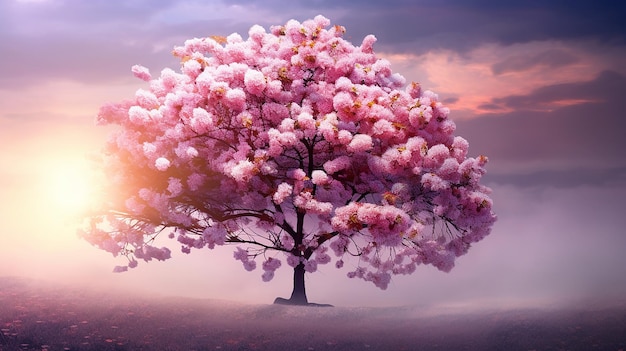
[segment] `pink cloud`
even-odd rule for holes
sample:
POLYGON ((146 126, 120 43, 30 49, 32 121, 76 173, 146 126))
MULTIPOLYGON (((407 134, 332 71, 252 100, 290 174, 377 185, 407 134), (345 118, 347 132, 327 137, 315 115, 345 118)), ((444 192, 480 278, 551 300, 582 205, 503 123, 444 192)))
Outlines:
MULTIPOLYGON (((516 95, 523 95, 542 87, 557 84, 591 81, 603 70, 613 69, 619 72, 626 72, 622 65, 613 61, 602 52, 590 52, 583 47, 569 43, 550 41, 542 41, 504 46, 493 44, 486 44, 462 54, 449 50, 432 50, 422 55, 400 54, 379 55, 392 61, 394 69, 402 73, 409 80, 414 80, 421 83, 425 89, 431 89, 440 95, 441 99, 453 98, 448 104, 456 118, 466 118, 483 114, 512 112, 512 108, 491 104, 494 100, 516 95), (550 55, 558 52, 560 56, 550 60, 550 55)), ((580 99, 564 99, 537 105, 536 110, 548 111, 555 108, 589 102, 594 100, 580 99)))

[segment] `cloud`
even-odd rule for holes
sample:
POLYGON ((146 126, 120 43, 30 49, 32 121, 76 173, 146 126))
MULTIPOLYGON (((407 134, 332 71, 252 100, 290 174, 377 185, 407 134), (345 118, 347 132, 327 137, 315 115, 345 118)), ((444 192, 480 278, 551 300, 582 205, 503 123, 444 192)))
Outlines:
POLYGON ((574 105, 587 102, 592 103, 596 102, 621 101, 623 96, 623 92, 626 91, 626 80, 623 76, 616 72, 610 71, 604 71, 593 81, 585 82, 567 83, 550 85, 539 88, 527 95, 518 95, 499 98, 495 98, 492 102, 497 105, 503 105, 504 107, 520 111, 522 110, 549 109, 554 106, 565 105, 574 105))
POLYGON ((626 167, 607 167, 603 169, 596 169, 584 167, 571 167, 573 168, 562 170, 553 170, 549 169, 539 170, 519 171, 516 173, 502 173, 488 174, 485 178, 486 182, 490 184, 513 184, 518 187, 525 188, 543 186, 547 186, 570 189, 588 185, 592 185, 601 187, 626 186, 626 167))
POLYGON ((583 180, 597 183, 612 178, 616 181, 623 181, 623 169, 626 165, 623 155, 626 143, 622 133, 626 128, 626 120, 622 117, 626 107, 623 95, 626 90, 626 76, 607 70, 588 82, 559 84, 538 88, 527 94, 493 99, 493 104, 512 109, 510 113, 486 115, 475 119, 457 121, 458 133, 470 140, 471 152, 489 155, 493 162, 489 166, 496 174, 507 175, 509 181, 525 183, 520 174, 537 174, 533 181, 542 180, 553 184, 572 183, 576 184, 583 180), (579 169, 589 169, 587 173, 580 173, 579 169))
MULTIPOLYGON (((28 3, 12 1, 0 3, 0 49, 6 61, 0 68, 0 86, 31 85, 42 79, 62 77, 82 82, 107 81, 127 77, 127 68, 137 63, 156 68, 178 66, 168 54, 173 46, 182 44, 185 39, 196 36, 225 35, 235 32, 245 35, 252 24, 257 23, 266 27, 283 23, 292 17, 301 21, 321 13, 347 28, 346 38, 357 43, 368 34, 375 34, 379 39, 377 51, 393 54, 403 53, 418 56, 438 50, 448 50, 463 56, 487 45, 529 44, 538 41, 585 39, 603 43, 598 51, 624 46, 624 26, 614 13, 600 6, 591 6, 579 1, 566 5, 558 3, 494 3, 451 1, 355 1, 339 2, 323 0, 302 2, 263 1, 205 2, 195 0, 179 1, 172 0, 120 2, 67 0, 62 2, 50 1, 28 3)), ((558 47, 544 52, 520 54, 513 58, 490 63, 493 73, 501 74, 526 70, 538 65, 552 69, 561 64, 573 64, 582 59, 576 54, 558 47)))
MULTIPOLYGON (((107 23, 121 23, 129 21, 147 21, 156 13, 173 5, 177 1, 169 0, 156 0, 152 1, 140 0, 129 2, 112 2, 104 0, 95 0, 87 2, 79 0, 67 0, 63 1, 38 1, 31 3, 21 3, 17 1, 9 2, 8 8, 12 11, 11 15, 40 21, 36 25, 47 25, 78 24, 87 25, 91 28, 107 23)), ((31 25, 36 22, 28 21, 31 25)))
POLYGON ((624 45, 626 41, 626 27, 619 13, 623 13, 624 5, 603 6, 583 1, 562 2, 558 1, 530 1, 518 2, 506 1, 496 2, 483 0, 469 1, 432 1, 428 1, 342 2, 344 8, 351 11, 340 12, 341 5, 332 7, 334 12, 342 15, 334 20, 347 27, 349 35, 359 38, 370 33, 376 34, 382 42, 391 44, 385 50, 393 48, 398 52, 422 54, 432 49, 447 49, 463 53, 483 44, 492 43, 507 45, 536 41, 588 39, 614 45, 624 45))
POLYGON ((492 65, 492 72, 496 75, 498 75, 509 72, 518 72, 525 71, 537 66, 544 66, 547 68, 555 69, 575 63, 579 62, 579 58, 570 53, 563 50, 554 49, 528 55, 522 55, 497 62, 492 65))
POLYGON ((183 44, 184 40, 195 36, 224 35, 250 28, 234 24, 230 17, 238 13, 222 8, 189 7, 191 13, 225 13, 225 16, 197 16, 193 19, 173 20, 181 15, 181 3, 165 0, 154 2, 122 2, 98 1, 88 2, 72 0, 63 2, 8 4, 3 3, 6 12, 0 16, 5 18, 4 30, 0 31, 0 50, 5 60, 0 67, 0 89, 30 86, 48 80, 58 80, 62 79, 93 84, 105 82, 110 83, 131 77, 130 67, 135 64, 141 64, 159 71, 165 67, 177 68, 179 63, 170 53, 174 46, 183 44))
MULTIPOLYGON (((594 79, 603 71, 610 70, 626 76, 626 70, 622 63, 626 55, 626 48, 613 48, 607 51, 596 43, 583 42, 579 43, 552 41, 540 41, 506 46, 494 44, 487 44, 478 46, 463 54, 448 50, 432 50, 422 55, 393 53, 379 50, 379 55, 390 60, 396 72, 400 72, 410 81, 418 81, 424 89, 430 89, 436 92, 453 112, 453 118, 458 119, 474 118, 494 113, 507 113, 513 111, 513 105, 504 104, 500 99, 507 99, 513 96, 524 96, 531 92, 541 88, 554 86, 558 89, 564 84, 587 82, 594 79)), ((579 101, 569 101, 561 100, 560 104, 570 104, 589 100, 589 96, 579 101)))

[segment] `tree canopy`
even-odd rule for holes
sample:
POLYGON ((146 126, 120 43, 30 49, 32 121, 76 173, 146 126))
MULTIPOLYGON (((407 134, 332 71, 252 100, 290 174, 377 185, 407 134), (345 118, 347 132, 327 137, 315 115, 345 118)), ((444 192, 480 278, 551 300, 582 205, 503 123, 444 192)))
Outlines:
POLYGON ((167 68, 154 80, 146 67, 134 66, 131 71, 149 84, 129 100, 103 106, 97 118, 101 125, 118 125, 104 152, 104 167, 110 179, 110 196, 100 212, 92 215, 82 235, 91 243, 116 255, 128 256, 128 266, 117 266, 117 272, 137 265, 138 260, 170 259, 170 250, 155 243, 162 234, 180 242, 183 252, 229 244, 237 245, 234 256, 249 271, 261 262, 263 281, 270 281, 282 263, 314 273, 319 265, 333 262, 340 269, 345 263, 350 277, 362 278, 385 290, 393 274, 411 274, 419 264, 430 264, 445 272, 453 268, 455 258, 466 253, 472 244, 487 236, 495 220, 488 188, 479 184, 487 160, 486 156, 468 157, 468 141, 454 134, 456 126, 436 94, 392 72, 390 62, 374 54, 375 36, 367 35, 358 47, 343 39, 344 29, 321 16, 302 22, 291 20, 268 31, 255 24, 245 40, 239 35, 190 39, 172 52, 181 60, 180 72, 167 68))

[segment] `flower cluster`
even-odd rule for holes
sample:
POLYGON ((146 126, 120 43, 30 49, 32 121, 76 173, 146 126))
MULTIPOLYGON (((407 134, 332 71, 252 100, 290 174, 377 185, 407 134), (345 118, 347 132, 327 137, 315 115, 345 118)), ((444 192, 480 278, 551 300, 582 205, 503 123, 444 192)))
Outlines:
POLYGON ((238 247, 234 253, 234 258, 242 262, 244 267, 247 271, 251 271, 255 269, 256 267, 256 263, 257 262, 252 259, 250 259, 250 257, 249 253, 245 250, 239 247, 238 247))
POLYGON ((281 265, 281 261, 278 259, 270 257, 265 260, 262 265, 264 272, 262 276, 263 281, 270 281, 274 277, 274 273, 281 265))
MULTIPOLYGON (((84 234, 90 242, 115 254, 122 253, 131 257, 164 259, 170 252, 152 250, 148 244, 165 228, 176 229, 183 251, 232 243, 240 245, 234 255, 249 271, 256 267, 255 259, 272 250, 285 255, 288 266, 303 265, 308 273, 333 260, 328 252, 334 253, 337 267, 343 267, 346 254, 359 256, 357 267, 347 275, 368 280, 384 290, 393 274, 411 274, 419 264, 431 264, 446 272, 452 268, 455 258, 467 252, 471 244, 485 238, 495 220, 488 189, 479 184, 487 157, 469 158, 467 140, 454 135, 455 125, 437 95, 392 72, 390 63, 372 51, 376 38, 369 34, 358 47, 343 38, 345 29, 320 16, 302 23, 293 20, 269 30, 253 25, 246 40, 239 35, 190 39, 172 52, 181 62, 180 72, 165 68, 155 79, 145 67, 133 66, 133 74, 149 83, 149 88, 138 90, 133 100, 102 107, 97 122, 121 126, 108 143, 106 169, 110 172, 116 197, 109 204, 119 223, 114 235, 105 230, 99 221, 84 234)), ((263 280, 269 281, 282 262, 276 257, 263 261, 263 280)))

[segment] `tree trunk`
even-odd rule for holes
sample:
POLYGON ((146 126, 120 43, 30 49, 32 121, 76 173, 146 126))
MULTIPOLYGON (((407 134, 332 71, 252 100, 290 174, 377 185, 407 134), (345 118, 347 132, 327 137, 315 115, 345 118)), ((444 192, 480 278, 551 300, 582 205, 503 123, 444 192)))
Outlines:
POLYGON ((301 263, 294 267, 293 284, 293 290, 291 295, 290 300, 292 304, 300 304, 304 305, 309 303, 306 295, 305 282, 304 278, 305 274, 304 264, 301 263))
POLYGON ((290 298, 288 299, 277 297, 274 302, 276 304, 301 305, 308 305, 308 300, 306 295, 305 282, 304 277, 305 273, 304 264, 301 263, 294 267, 293 284, 293 290, 290 298))
POLYGON ((329 304, 309 303, 306 295, 305 282, 304 278, 305 274, 304 264, 300 263, 299 265, 294 268, 293 290, 290 298, 288 299, 283 298, 279 297, 275 299, 274 304, 295 305, 305 306, 328 307, 334 307, 329 304))

